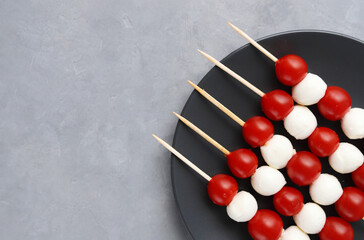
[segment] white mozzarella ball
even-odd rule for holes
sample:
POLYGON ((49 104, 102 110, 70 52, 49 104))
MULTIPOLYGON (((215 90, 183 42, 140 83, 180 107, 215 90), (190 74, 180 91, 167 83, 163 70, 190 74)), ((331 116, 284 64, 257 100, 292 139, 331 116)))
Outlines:
POLYGON ((364 160, 364 156, 360 150, 355 146, 353 144, 347 143, 340 143, 338 148, 329 158, 329 162, 332 168, 336 171, 342 174, 345 174, 350 173, 354 171, 363 164, 364 160))
POLYGON ((348 138, 353 139, 360 139, 364 138, 364 109, 360 108, 351 108, 344 116, 341 122, 342 128, 342 129, 348 138))
POLYGON ((256 213, 258 209, 257 201, 256 200, 253 195, 252 196, 249 192, 243 191, 239 191, 227 207, 227 213, 229 217, 237 222, 244 222, 248 221, 253 218, 256 213))
POLYGON ((291 226, 285 230, 284 231, 280 239, 281 240, 310 240, 309 236, 304 232, 296 226, 291 226))
POLYGON ((289 114, 284 120, 284 126, 288 133, 294 137, 299 140, 308 138, 316 128, 317 126, 317 122, 316 118, 312 112, 306 107, 298 105, 295 105, 293 109, 289 114))
POLYGON ((324 206, 330 205, 334 203, 340 198, 343 193, 343 190, 341 185, 337 178, 335 176, 328 174, 320 174, 320 176, 310 185, 309 192, 312 200, 317 203, 324 206))
POLYGON ((295 222, 297 226, 305 232, 309 234, 316 234, 320 232, 324 226, 326 221, 326 215, 323 209, 317 204, 310 202, 306 203, 302 209, 298 214, 293 217, 295 222))
POLYGON ((321 98, 324 97, 327 87, 326 83, 317 75, 309 73, 308 73, 304 79, 299 83, 292 88, 292 97, 294 101, 302 105, 306 105, 307 106, 312 105, 318 103, 321 98))
POLYGON ((267 166, 260 166, 252 176, 251 178, 251 182, 252 186, 256 192, 264 196, 269 196, 273 195, 281 190, 282 188, 286 183, 285 177, 283 175, 280 171, 274 168, 267 166))
POLYGON ((267 164, 272 167, 278 169, 284 168, 293 155, 294 154, 294 150, 292 144, 289 139, 284 136, 280 135, 275 135, 269 140, 260 148, 262 156, 267 164))

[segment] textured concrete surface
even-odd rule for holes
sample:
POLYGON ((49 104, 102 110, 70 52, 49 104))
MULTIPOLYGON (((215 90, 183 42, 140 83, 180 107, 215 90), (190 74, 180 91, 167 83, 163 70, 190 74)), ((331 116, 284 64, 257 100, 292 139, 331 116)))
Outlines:
POLYGON ((0 239, 28 240, 37 239, 86 239, 184 239, 189 238, 174 202, 170 178, 170 155, 152 139, 151 134, 156 133, 170 143, 177 120, 170 112, 181 110, 191 91, 185 80, 190 79, 196 82, 213 66, 196 52, 197 48, 205 49, 219 59, 246 43, 225 22, 230 21, 243 28, 255 38, 282 31, 297 29, 313 29, 332 30, 364 40, 364 1, 358 0, 288 1, 239 0, 229 1, 207 0, 196 1, 144 0, 82 0, 78 1, 62 0, 45 1, 39 0, 1 0, 0 6, 0 239))

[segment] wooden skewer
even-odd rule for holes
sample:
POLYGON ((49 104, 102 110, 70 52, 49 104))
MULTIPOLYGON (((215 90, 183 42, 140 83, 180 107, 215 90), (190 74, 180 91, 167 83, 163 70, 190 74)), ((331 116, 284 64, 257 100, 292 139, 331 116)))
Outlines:
POLYGON ((153 137, 161 144, 171 152, 175 155, 186 164, 199 174, 208 181, 212 180, 211 179, 211 177, 204 172, 194 164, 185 157, 180 153, 164 141, 155 135, 153 133, 153 137))
POLYGON ((274 55, 269 52, 263 47, 250 37, 240 29, 235 26, 229 22, 227 23, 237 32, 246 39, 254 46, 260 51, 272 60, 272 61, 277 62, 278 60, 274 55))
POLYGON ((193 86, 196 90, 208 100, 216 106, 231 118, 240 125, 242 126, 246 123, 244 121, 237 116, 227 108, 210 95, 205 91, 201 88, 196 85, 190 81, 188 79, 188 83, 193 86))
POLYGON ((227 149, 220 144, 196 126, 188 120, 185 118, 181 116, 175 112, 173 112, 180 120, 197 133, 214 146, 226 155, 229 155, 230 153, 227 149))
POLYGON ((233 71, 217 60, 211 56, 204 52, 198 49, 199 52, 203 55, 209 60, 221 69, 236 79, 250 89, 261 97, 265 96, 264 95, 264 92, 259 89, 233 71))

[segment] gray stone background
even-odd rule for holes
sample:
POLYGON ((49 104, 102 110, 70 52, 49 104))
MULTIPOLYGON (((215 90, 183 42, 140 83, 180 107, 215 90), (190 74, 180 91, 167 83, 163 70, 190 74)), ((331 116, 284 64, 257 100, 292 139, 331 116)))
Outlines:
POLYGON ((196 52, 197 48, 203 49, 220 59, 247 42, 225 24, 230 21, 246 30, 252 37, 257 38, 283 31, 299 29, 321 29, 343 33, 364 40, 364 0, 329 0, 317 1, 277 0, 273 1, 253 0, 228 1, 210 0, 139 0, 51 0, 0 0, 0 236, 1 240, 100 239, 190 239, 179 215, 173 196, 170 177, 170 154, 155 142, 150 134, 155 133, 171 143, 177 120, 171 112, 181 110, 191 91, 185 80, 190 79, 197 83, 213 65, 196 52))

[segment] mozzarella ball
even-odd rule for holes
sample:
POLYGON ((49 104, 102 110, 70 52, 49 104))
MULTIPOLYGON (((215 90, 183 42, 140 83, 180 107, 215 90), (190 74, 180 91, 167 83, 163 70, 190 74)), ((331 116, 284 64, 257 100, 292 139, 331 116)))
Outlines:
POLYGON ((310 240, 309 236, 304 232, 296 226, 291 226, 285 230, 284 231, 280 239, 281 240, 310 240))
POLYGON ((269 140, 260 148, 262 156, 267 164, 272 167, 278 169, 284 168, 295 152, 293 148, 292 144, 289 139, 284 136, 280 135, 275 135, 269 140))
POLYGON ((252 186, 256 192, 264 196, 269 196, 273 195, 281 190, 284 185, 286 184, 286 182, 285 178, 281 172, 274 168, 267 166, 260 166, 252 176, 251 178, 251 182, 252 186))
POLYGON ((343 190, 341 185, 337 178, 335 176, 328 174, 320 174, 320 176, 310 185, 309 192, 312 200, 317 203, 324 206, 330 205, 334 203, 340 198, 343 193, 343 190))
POLYGON ((316 128, 317 126, 317 122, 316 118, 312 112, 306 107, 298 105, 295 105, 293 109, 289 114, 284 120, 284 126, 288 133, 294 137, 299 140, 308 138, 316 128))
POLYGON ((364 138, 364 109, 360 108, 351 108, 345 115, 341 121, 342 129, 348 138, 353 139, 360 139, 364 138))
POLYGON ((248 221, 252 218, 253 218, 256 213, 258 209, 257 201, 256 200, 253 195, 252 196, 249 192, 243 191, 239 191, 227 207, 227 213, 229 217, 237 222, 244 222, 248 221))
POLYGON ((329 162, 332 168, 336 171, 342 174, 345 174, 350 173, 354 171, 362 165, 364 161, 364 156, 360 150, 355 146, 353 144, 347 143, 340 143, 338 149, 330 156, 329 157, 329 162))
POLYGON ((326 221, 326 215, 323 209, 317 204, 310 202, 305 204, 301 211, 296 215, 293 218, 297 226, 305 232, 309 234, 316 234, 320 232, 324 226, 326 221))
POLYGON ((302 81, 292 88, 292 97, 294 101, 302 105, 306 105, 307 106, 312 105, 318 103, 321 98, 324 97, 327 87, 326 83, 317 75, 309 73, 308 73, 304 79, 302 81))

